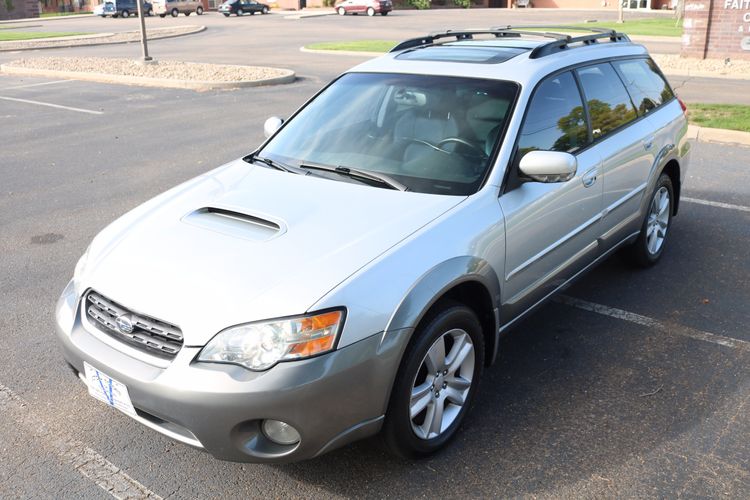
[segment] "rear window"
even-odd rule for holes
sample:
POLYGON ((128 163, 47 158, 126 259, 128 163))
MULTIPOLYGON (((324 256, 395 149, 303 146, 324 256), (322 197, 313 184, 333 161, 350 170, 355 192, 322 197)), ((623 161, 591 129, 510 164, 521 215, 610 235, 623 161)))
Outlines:
POLYGON ((657 107, 673 98, 673 94, 669 86, 660 73, 653 61, 642 59, 613 61, 613 65, 617 70, 626 86, 640 115, 644 115, 657 107))

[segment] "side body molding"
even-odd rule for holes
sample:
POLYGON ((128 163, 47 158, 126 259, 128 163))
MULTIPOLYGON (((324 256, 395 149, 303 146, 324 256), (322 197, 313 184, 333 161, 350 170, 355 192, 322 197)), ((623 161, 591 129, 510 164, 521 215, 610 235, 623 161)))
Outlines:
POLYGON ((497 349, 500 323, 499 316, 499 306, 501 298, 499 279, 495 271, 487 261, 478 257, 470 256, 462 256, 449 259, 434 267, 421 276, 402 299, 387 324, 384 333, 384 340, 392 333, 397 332, 402 329, 416 327, 432 305, 436 303, 446 292, 458 285, 468 282, 475 282, 481 284, 487 291, 491 299, 494 319, 494 329, 490 337, 491 343, 486 346, 487 352, 491 354, 490 361, 494 363, 497 353, 497 349))

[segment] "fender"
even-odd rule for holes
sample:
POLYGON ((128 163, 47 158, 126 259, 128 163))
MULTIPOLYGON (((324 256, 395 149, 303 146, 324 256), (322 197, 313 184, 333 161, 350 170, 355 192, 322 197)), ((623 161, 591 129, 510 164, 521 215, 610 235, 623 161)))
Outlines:
MULTIPOLYGON (((639 214, 643 215, 648 208, 650 201, 650 195, 654 188, 662 172, 669 161, 674 160, 680 163, 676 155, 677 151, 675 144, 669 143, 662 147, 658 154, 657 154, 650 170, 647 184, 643 192, 639 214)), ((678 197, 676 197, 674 209, 675 214, 677 209, 678 197)), ((680 186, 675 186, 676 190, 680 186)))
POLYGON ((489 292, 492 303, 494 320, 494 330, 492 340, 492 345, 487 346, 491 351, 490 361, 494 363, 497 353, 500 321, 499 314, 499 306, 501 298, 499 280, 495 271, 489 263, 483 259, 473 256, 460 256, 445 261, 432 268, 420 277, 401 300, 387 324, 384 333, 384 341, 389 336, 403 329, 414 329, 430 308, 449 290, 462 283, 469 282, 476 282, 480 284, 489 292))

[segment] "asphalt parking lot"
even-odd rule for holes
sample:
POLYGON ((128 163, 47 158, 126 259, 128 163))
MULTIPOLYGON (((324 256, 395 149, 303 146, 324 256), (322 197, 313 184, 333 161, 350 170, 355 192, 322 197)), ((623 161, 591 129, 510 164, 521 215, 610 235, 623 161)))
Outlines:
MULTIPOLYGON (((135 497, 219 498, 224 497, 585 497, 750 497, 750 272, 750 214, 750 148, 696 143, 681 206, 663 261, 648 271, 633 271, 614 256, 506 336, 502 340, 500 361, 486 372, 475 409, 452 447, 427 461, 411 462, 393 459, 372 438, 308 462, 280 466, 222 463, 157 434, 89 397, 83 384, 66 367, 53 339, 53 306, 90 239, 114 218, 169 187, 246 153, 261 141, 263 120, 270 115, 287 116, 330 78, 357 60, 346 58, 305 60, 301 53, 285 49, 284 65, 295 67, 302 79, 292 85, 203 93, 0 76, 0 289, 0 350, 4 360, 0 368, 0 497, 80 498, 135 497)), ((185 50, 175 38, 154 45, 175 57, 185 50)), ((213 51, 200 54, 200 60, 236 58, 213 51)), ((138 50, 130 45, 109 48, 119 55, 138 50)), ((100 54, 101 48, 77 49, 76 54, 100 54)))

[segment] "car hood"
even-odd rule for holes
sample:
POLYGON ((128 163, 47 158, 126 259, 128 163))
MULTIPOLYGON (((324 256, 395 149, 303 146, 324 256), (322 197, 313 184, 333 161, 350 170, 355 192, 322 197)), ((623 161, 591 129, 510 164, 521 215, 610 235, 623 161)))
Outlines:
POLYGON ((91 288, 132 310, 176 325, 183 330, 186 345, 203 345, 223 328, 242 323, 305 313, 320 298, 373 259, 437 217, 459 204, 465 197, 411 193, 282 172, 238 160, 161 195, 114 222, 94 239, 79 279, 82 289, 91 288))

